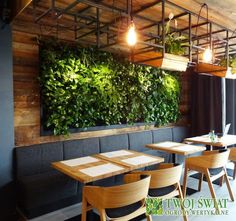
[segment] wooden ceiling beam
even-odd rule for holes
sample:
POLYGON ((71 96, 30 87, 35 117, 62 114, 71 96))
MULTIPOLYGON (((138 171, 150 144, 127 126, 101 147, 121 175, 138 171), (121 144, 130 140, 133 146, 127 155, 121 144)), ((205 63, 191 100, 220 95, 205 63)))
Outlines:
POLYGON ((57 19, 59 17, 70 10, 71 9, 81 2, 80 0, 77 0, 67 6, 66 8, 62 10, 57 14, 57 19))
POLYGON ((134 14, 137 14, 143 12, 143 11, 153 7, 162 2, 162 0, 157 0, 154 2, 150 3, 143 6, 141 6, 141 8, 135 11, 134 10, 134 14))

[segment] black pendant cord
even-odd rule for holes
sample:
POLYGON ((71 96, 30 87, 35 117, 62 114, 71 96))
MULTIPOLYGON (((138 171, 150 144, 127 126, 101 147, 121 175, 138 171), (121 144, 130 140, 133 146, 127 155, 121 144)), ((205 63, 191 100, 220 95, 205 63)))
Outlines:
POLYGON ((133 22, 133 1, 131 0, 130 14, 131 22, 133 22))
POLYGON ((204 4, 202 4, 198 14, 197 24, 195 32, 195 37, 197 34, 198 26, 201 13, 203 8, 206 7, 207 13, 207 35, 209 30, 208 24, 209 20, 208 19, 208 6, 205 2, 204 4))

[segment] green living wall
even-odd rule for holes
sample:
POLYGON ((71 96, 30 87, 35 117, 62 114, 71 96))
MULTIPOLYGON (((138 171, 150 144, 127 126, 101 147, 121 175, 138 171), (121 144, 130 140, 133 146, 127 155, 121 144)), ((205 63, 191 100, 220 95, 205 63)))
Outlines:
POLYGON ((133 64, 121 57, 115 56, 110 53, 97 50, 93 47, 87 48, 83 48, 79 46, 70 46, 64 43, 53 41, 45 41, 40 43, 40 78, 43 112, 43 121, 44 127, 53 131, 55 135, 64 134, 68 134, 70 128, 85 128, 104 125, 131 124, 138 122, 154 122, 157 126, 175 122, 179 116, 179 107, 180 85, 177 73, 166 71, 156 68, 140 65, 133 64))

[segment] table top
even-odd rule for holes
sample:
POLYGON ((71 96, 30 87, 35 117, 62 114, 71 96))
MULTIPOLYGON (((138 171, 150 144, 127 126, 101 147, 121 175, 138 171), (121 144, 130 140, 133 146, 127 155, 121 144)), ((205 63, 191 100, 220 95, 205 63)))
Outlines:
POLYGON ((92 157, 83 157, 70 160, 55 162, 52 163, 52 167, 69 176, 76 180, 77 180, 83 183, 87 183, 112 176, 121 174, 130 171, 126 168, 109 162, 98 158, 94 156, 90 156, 92 157))
POLYGON ((151 149, 165 151, 165 152, 177 154, 182 155, 187 155, 206 150, 207 149, 203 146, 198 146, 181 143, 169 141, 164 141, 166 142, 162 142, 151 144, 147 144, 146 147, 151 149))
POLYGON ((148 166, 164 162, 164 158, 159 157, 151 155, 145 154, 144 153, 130 150, 122 150, 118 151, 114 151, 105 153, 102 153, 95 156, 97 157, 125 167, 129 169, 129 171, 148 166), (115 156, 114 154, 115 152, 115 156))
POLYGON ((84 157, 68 160, 56 162, 52 162, 52 167, 69 176, 83 183, 87 183, 102 179, 121 174, 140 168, 151 165, 159 163, 165 160, 162 158, 149 155, 134 151, 121 150, 119 151, 115 151, 84 157))
POLYGON ((184 139, 184 142, 188 142, 201 144, 213 146, 218 147, 223 147, 232 145, 236 144, 236 135, 229 135, 229 134, 217 139, 216 142, 211 142, 209 135, 205 135, 193 137, 184 139))

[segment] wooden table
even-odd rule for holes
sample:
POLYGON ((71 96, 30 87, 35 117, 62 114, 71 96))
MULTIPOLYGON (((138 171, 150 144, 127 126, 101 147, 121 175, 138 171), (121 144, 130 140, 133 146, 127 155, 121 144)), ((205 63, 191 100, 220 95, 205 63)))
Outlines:
POLYGON ((151 149, 164 151, 172 154, 173 156, 173 163, 176 163, 176 154, 183 155, 185 156, 191 154, 203 151, 207 149, 203 146, 198 146, 181 143, 174 142, 170 141, 167 141, 158 143, 151 144, 147 144, 146 147, 151 149))
MULTIPOLYGON (((183 141, 187 143, 192 143, 208 145, 210 146, 210 150, 213 150, 213 146, 216 147, 223 147, 228 148, 226 147, 232 145, 236 144, 236 135, 232 135, 228 134, 220 138, 218 138, 216 142, 211 142, 209 135, 205 135, 188 138, 187 138, 183 141)), ((234 171, 231 169, 227 168, 227 171, 228 175, 233 177, 234 175, 234 171)))
POLYGON ((97 154, 92 156, 83 157, 70 160, 55 162, 52 163, 52 167, 69 176, 76 180, 86 184, 94 181, 125 173, 136 169, 155 164, 157 164, 165 160, 162 158, 149 155, 134 151, 121 150, 119 151, 115 151, 101 154, 97 154), (135 161, 134 157, 139 157, 135 161))
POLYGON ((87 157, 83 157, 70 160, 55 162, 52 163, 52 167, 69 176, 74 179, 79 181, 83 183, 87 183, 112 176, 118 175, 129 171, 128 169, 119 165, 114 164, 104 160, 100 159, 95 156, 91 156, 87 157), (96 169, 99 169, 100 174, 96 174, 92 175, 94 170, 96 173, 96 169), (85 172, 91 172, 91 175, 86 174, 85 172), (74 161, 75 163, 73 164, 70 163, 74 161), (102 170, 105 173, 101 174, 102 170), (90 161, 95 161, 93 162, 88 162, 90 161), (77 160, 77 164, 76 166, 76 162, 77 160))
MULTIPOLYGON (((203 146, 198 146, 181 143, 169 141, 164 141, 166 142, 162 142, 151 144, 147 144, 146 147, 151 149, 164 151, 172 154, 173 163, 176 163, 176 154, 187 156, 187 155, 195 153, 204 151, 206 148, 203 146)), ((188 194, 186 195, 191 195, 197 192, 197 190, 191 188, 187 188, 186 193, 188 194)))
POLYGON ((211 142, 209 135, 201 135, 203 136, 198 136, 184 139, 184 142, 187 143, 194 143, 198 144, 209 145, 211 150, 213 149, 213 145, 215 147, 225 147, 236 144, 236 135, 226 135, 220 138, 217 138, 216 142, 211 142))

